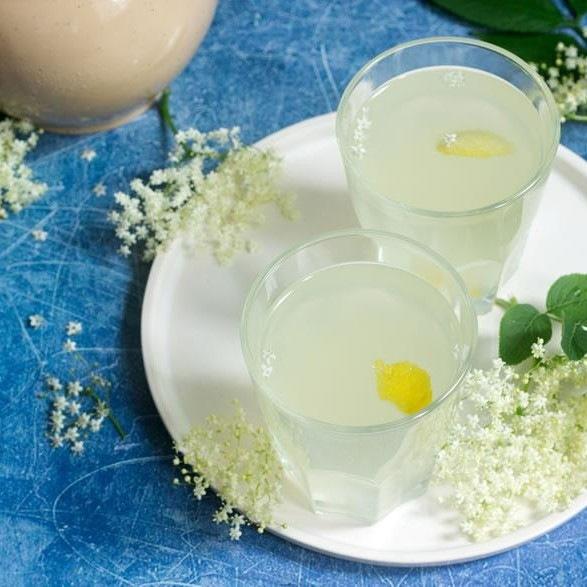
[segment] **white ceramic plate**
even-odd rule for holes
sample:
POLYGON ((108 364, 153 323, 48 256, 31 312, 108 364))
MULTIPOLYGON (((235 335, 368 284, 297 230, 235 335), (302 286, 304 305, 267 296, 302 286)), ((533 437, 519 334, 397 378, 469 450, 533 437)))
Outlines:
MULTIPOLYGON (((260 246, 258 252, 238 258, 229 268, 217 266, 207 253, 194 258, 187 255, 180 241, 154 261, 146 290, 142 319, 142 346, 146 371, 154 401, 171 435, 177 439, 208 414, 229 412, 231 398, 238 397, 251 416, 259 418, 239 344, 239 319, 244 298, 256 274, 285 249, 322 232, 358 225, 346 192, 345 180, 334 134, 334 115, 330 114, 296 124, 264 139, 259 146, 274 148, 283 159, 285 187, 297 193, 302 219, 294 224, 272 215, 255 237, 260 246)), ((562 524, 587 506, 587 494, 577 499, 566 511, 538 519, 529 519, 527 527, 496 540, 472 544, 459 531, 455 514, 439 506, 431 492, 398 508, 379 523, 366 527, 335 515, 313 515, 292 483, 287 483, 285 501, 277 513, 278 520, 287 522, 287 529, 274 529, 275 534, 312 549, 350 559, 389 565, 435 565, 470 560, 495 554, 522 544, 562 524)), ((587 163, 568 149, 561 147, 518 274, 500 292, 504 296, 513 292, 522 299, 541 303, 552 280, 563 273, 586 270, 587 232, 584 227, 587 216, 587 163)), ((484 367, 497 350, 498 309, 480 320, 480 338, 476 364, 484 367)))

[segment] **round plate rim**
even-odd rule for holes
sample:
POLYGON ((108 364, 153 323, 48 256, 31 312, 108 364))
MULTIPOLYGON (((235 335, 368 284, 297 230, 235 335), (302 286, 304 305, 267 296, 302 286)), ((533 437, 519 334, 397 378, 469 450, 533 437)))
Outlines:
MULTIPOLYGON (((562 525, 587 507, 587 491, 573 501, 567 509, 546 516, 522 529, 492 540, 436 550, 406 551, 378 550, 350 545, 292 527, 282 528, 278 527, 268 528, 271 532, 297 545, 325 554, 352 561, 387 566, 405 567, 410 566, 424 567, 462 563, 489 557, 499 554, 531 541, 562 525)), ((153 369, 154 359, 150 341, 146 333, 156 306, 156 286, 164 265, 171 256, 172 251, 157 255, 151 267, 145 290, 141 315, 141 346, 146 376, 152 398, 166 428, 172 437, 171 417, 163 400, 165 393, 154 384, 155 379, 153 369)), ((335 113, 331 112, 304 120, 284 128, 258 141, 255 145, 260 148, 295 148, 296 144, 311 140, 328 138, 324 135, 334 128, 335 113)), ((587 161, 564 146, 560 144, 553 165, 563 162, 587 179, 587 161)))

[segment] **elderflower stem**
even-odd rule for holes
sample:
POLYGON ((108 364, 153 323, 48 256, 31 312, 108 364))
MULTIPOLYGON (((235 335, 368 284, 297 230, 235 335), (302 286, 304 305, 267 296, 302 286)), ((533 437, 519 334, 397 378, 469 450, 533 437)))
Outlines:
POLYGON ((505 310, 507 310, 512 307, 518 304, 516 297, 513 297, 508 300, 501 298, 496 298, 494 302, 496 306, 497 306, 505 310))
MULTIPOLYGON (((517 298, 513 297, 508 300, 501 298, 496 298, 494 302, 496 306, 497 306, 507 311, 509 309, 514 306, 518 304, 517 298)), ((545 312, 544 315, 548 316, 551 320, 561 323, 562 321, 558 316, 554 314, 549 312, 545 312)))
POLYGON ((587 115, 569 114, 565 116, 567 120, 568 120, 580 122, 587 122, 587 115))
MULTIPOLYGON (((108 404, 108 418, 112 424, 119 436, 123 441, 126 436, 126 433, 117 418, 113 414, 108 404)), ((101 403, 104 404, 103 400, 89 387, 86 387, 83 392, 83 394, 91 398, 97 405, 101 403)))
POLYGON ((171 91, 167 87, 162 93, 160 98, 158 102, 158 109, 162 119, 164 123, 171 131, 174 135, 177 134, 178 130, 170 110, 170 106, 169 103, 171 91))

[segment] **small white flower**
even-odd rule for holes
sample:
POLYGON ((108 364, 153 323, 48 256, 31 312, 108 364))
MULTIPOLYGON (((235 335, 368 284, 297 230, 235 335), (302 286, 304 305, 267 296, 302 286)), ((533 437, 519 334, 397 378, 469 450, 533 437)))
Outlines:
POLYGON ((28 317, 28 321, 31 328, 37 329, 45 325, 45 321, 44 317, 40 314, 35 314, 28 317))
POLYGON ((536 342, 531 345, 531 353, 534 358, 538 360, 542 360, 545 356, 545 352, 544 341, 542 338, 538 338, 536 342))
POLYGON ((235 541, 240 539, 242 535, 242 531, 241 531, 239 526, 234 526, 230 528, 229 533, 230 539, 235 541))
POLYGON ((262 353, 262 358, 264 362, 271 362, 275 360, 276 356, 273 351, 269 350, 270 349, 265 349, 262 353))
POLYGON ((68 403, 64 395, 60 395, 55 398, 55 399, 53 403, 54 409, 57 410, 61 411, 65 409, 67 407, 68 403))
POLYGON ((78 397, 83 390, 83 386, 81 384, 79 380, 76 380, 69 383, 68 382, 67 388, 68 394, 73 397, 78 397))
POLYGON ((95 418, 90 421, 90 428, 92 432, 98 432, 101 428, 103 423, 103 419, 104 418, 100 417, 99 418, 95 418))
POLYGON ((81 155, 80 155, 82 159, 86 160, 87 162, 91 162, 96 156, 96 152, 92 149, 87 148, 82 151, 81 155))
POLYGON ((99 418, 105 418, 109 416, 110 412, 109 408, 108 407, 105 402, 101 401, 100 400, 97 404, 96 409, 96 413, 99 418))
POLYGON ((81 406, 80 402, 72 401, 68 403, 67 408, 69 412, 72 416, 79 414, 81 410, 81 406))
POLYGON ((73 352, 77 350, 77 343, 71 339, 69 338, 68 338, 63 345, 63 349, 67 352, 73 352))
POLYGON ((81 455, 84 451, 84 442, 79 440, 74 442, 73 441, 71 448, 72 453, 76 455, 81 455))
POLYGON ((66 334, 69 336, 74 336, 82 332, 83 327, 81 322, 77 321, 70 321, 66 326, 66 334))
POLYGON ((57 448, 58 448, 62 447, 64 443, 64 439, 63 438, 59 433, 56 432, 50 436, 50 440, 52 447, 57 448))
POLYGON ((52 428, 56 431, 60 431, 63 427, 65 423, 65 417, 62 411, 58 410, 51 411, 50 420, 52 428))
POLYGON ((38 241, 46 241, 48 234, 46 231, 38 229, 39 230, 33 230, 32 229, 31 234, 34 239, 38 241))
POLYGON ((266 364, 261 364, 261 366, 262 376, 266 378, 270 377, 274 368, 270 365, 266 364))
POLYGON ((567 58, 576 58, 578 55, 578 48, 573 45, 569 45, 565 50, 565 54, 567 58))
POLYGON ((92 420, 89 414, 85 412, 80 414, 76 421, 76 425, 82 430, 88 428, 92 420))
POLYGON ((76 425, 70 426, 65 432, 63 435, 64 439, 71 442, 75 442, 79 437, 79 431, 76 425))
POLYGON ((101 182, 100 182, 93 188, 93 192, 96 197, 102 197, 106 195, 107 191, 105 185, 101 182))
POLYGON ((456 142, 457 138, 457 134, 455 133, 447 133, 443 136, 443 140, 446 146, 450 146, 452 145, 456 142))
POLYGON ((48 388, 53 391, 60 391, 63 387, 60 381, 57 377, 52 376, 48 376, 50 377, 47 377, 46 382, 48 388))

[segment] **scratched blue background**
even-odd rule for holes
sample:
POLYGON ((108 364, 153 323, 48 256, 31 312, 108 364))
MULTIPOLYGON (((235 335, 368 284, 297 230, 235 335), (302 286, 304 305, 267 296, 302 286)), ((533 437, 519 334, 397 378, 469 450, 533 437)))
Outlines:
MULTIPOLYGON (((587 512, 546 536, 512 552, 470 564, 441 568, 417 569, 378 568, 319 555, 271 536, 246 532, 239 543, 229 543, 225 529, 209 523, 216 503, 212 496, 197 504, 186 490, 171 487, 170 440, 156 412, 144 378, 139 339, 141 301, 149 269, 137 259, 124 260, 115 254, 116 242, 106 218, 114 190, 124 188, 130 178, 146 173, 163 162, 166 148, 157 114, 150 112, 124 128, 98 135, 72 138, 45 135, 34 156, 34 172, 51 186, 41 202, 0 224, 0 330, 3 339, 0 364, 0 585, 198 584, 393 585, 587 585, 587 512), (113 408, 130 433, 120 442, 110 426, 89 441, 86 457, 76 460, 65 451, 51 451, 45 439, 47 404, 35 396, 46 373, 64 372, 63 327, 68 320, 82 320, 86 329, 77 340, 86 359, 97 362, 114 383, 113 408), (43 330, 32 330, 25 324, 28 316, 39 311, 49 322, 43 330), (108 196, 98 199, 90 190, 101 180, 108 186, 108 196), (91 164, 79 158, 83 148, 94 148, 98 155, 91 164), (38 243, 30 235, 35 227, 48 231, 48 241, 38 243)), ((204 129, 239 124, 251 142, 299 120, 335 109, 343 87, 361 64, 378 52, 396 43, 423 36, 467 33, 467 27, 416 1, 223 0, 205 44, 173 86, 173 105, 180 126, 196 125, 204 129)), ((587 127, 567 124, 562 141, 583 156, 587 153, 587 127)))

